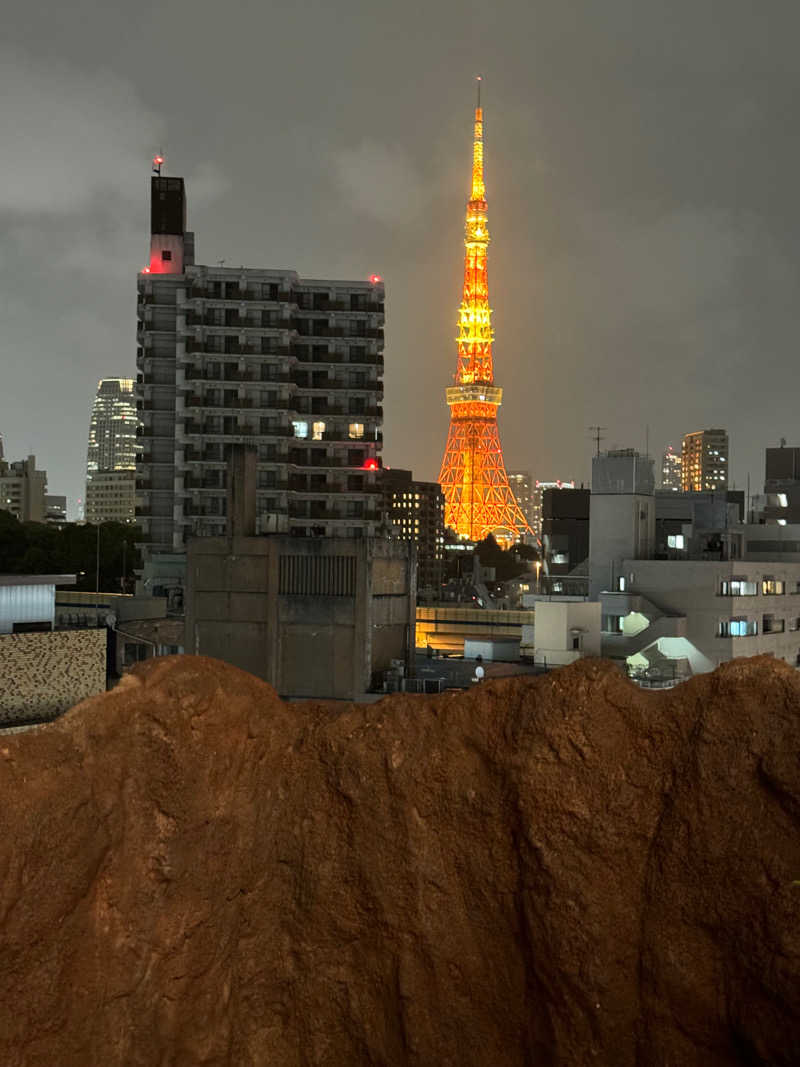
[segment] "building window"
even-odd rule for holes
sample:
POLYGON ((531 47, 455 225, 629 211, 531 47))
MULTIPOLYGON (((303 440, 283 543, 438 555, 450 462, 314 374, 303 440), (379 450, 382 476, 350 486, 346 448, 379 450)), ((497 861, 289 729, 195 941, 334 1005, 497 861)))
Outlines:
POLYGON ((172 254, 171 250, 162 250, 161 257, 162 261, 172 261, 172 254))
POLYGON ((326 425, 324 421, 317 421, 312 424, 312 440, 318 441, 323 439, 326 425))
POLYGON ((783 580, 778 580, 771 576, 765 576, 762 580, 762 595, 784 595, 785 591, 785 584, 783 580))
POLYGON ((623 576, 618 576, 618 591, 624 592, 626 588, 626 578, 623 576))
POLYGON ((364 437, 364 424, 356 422, 349 424, 348 434, 351 439, 360 439, 364 437))
POLYGON ((735 637, 754 636, 758 634, 758 622, 755 620, 750 620, 745 617, 738 617, 727 620, 720 620, 718 627, 718 636, 723 637, 735 637))
POLYGON ((602 616, 602 631, 608 633, 621 634, 623 631, 623 622, 624 616, 620 615, 613 615, 609 614, 602 616))
POLYGON ((758 592, 758 587, 756 582, 752 582, 742 578, 733 578, 728 580, 723 580, 720 585, 720 595, 727 596, 755 596, 758 592))
POLYGON ((294 435, 295 437, 304 439, 308 437, 308 421, 294 421, 293 419, 292 424, 294 435))
POLYGON ((794 632, 800 630, 800 618, 794 617, 789 620, 789 625, 788 629, 794 632))
POLYGON ((785 631, 785 620, 782 618, 778 618, 771 614, 764 614, 762 617, 762 634, 781 633, 785 631))
POLYGON ((683 550, 685 547, 685 537, 681 534, 676 535, 668 535, 667 542, 669 548, 683 550))

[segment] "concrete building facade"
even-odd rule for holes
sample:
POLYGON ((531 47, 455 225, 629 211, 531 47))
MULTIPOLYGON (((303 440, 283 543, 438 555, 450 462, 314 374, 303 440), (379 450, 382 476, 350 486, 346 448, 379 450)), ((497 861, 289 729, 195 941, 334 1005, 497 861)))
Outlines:
POLYGON ((652 559, 655 543, 655 512, 653 460, 630 448, 603 453, 593 458, 590 521, 589 578, 589 599, 598 601, 601 591, 617 589, 623 578, 621 568, 624 559, 652 559))
POLYGON ((708 429, 685 434, 682 440, 681 463, 681 482, 683 491, 699 491, 727 489, 729 478, 729 443, 727 431, 723 429, 708 429))
POLYGON ((135 498, 136 470, 95 471, 87 481, 85 507, 85 522, 92 524, 107 522, 117 522, 132 525, 135 521, 135 498))
POLYGON ((405 542, 368 538, 293 538, 285 535, 234 537, 194 538, 188 545, 187 566, 185 651, 223 659, 270 682, 282 696, 354 699, 369 690, 374 678, 398 660, 406 664, 413 649, 416 588, 412 552, 405 542))
POLYGON ((256 511, 258 531, 305 536, 370 536, 380 523, 378 474, 382 441, 384 287, 379 277, 358 281, 301 279, 295 271, 203 266, 194 263, 194 235, 186 229, 186 199, 182 178, 152 178, 150 264, 138 278, 137 406, 139 421, 135 515, 144 532, 145 564, 152 556, 183 553, 191 535, 218 536, 226 531, 226 462, 230 444, 255 446, 258 454, 256 511))
POLYGON ((24 460, 9 462, 0 457, 0 510, 10 511, 20 522, 45 522, 46 516, 47 472, 36 469, 36 456, 30 455, 24 460))

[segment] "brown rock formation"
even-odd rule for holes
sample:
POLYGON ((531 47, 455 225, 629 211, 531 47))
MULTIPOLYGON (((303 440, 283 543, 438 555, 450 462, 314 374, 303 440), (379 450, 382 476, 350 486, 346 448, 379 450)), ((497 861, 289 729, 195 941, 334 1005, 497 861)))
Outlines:
POLYGON ((52 726, 0 739, 0 1059, 3 1067, 390 1065, 512 1067, 523 1064, 670 1067, 800 1063, 800 891, 790 884, 800 877, 800 674, 767 658, 739 661, 670 692, 644 694, 606 664, 588 662, 542 678, 491 682, 469 693, 430 698, 395 696, 372 706, 284 705, 268 686, 222 663, 185 656, 151 662, 109 694, 87 701, 52 726))

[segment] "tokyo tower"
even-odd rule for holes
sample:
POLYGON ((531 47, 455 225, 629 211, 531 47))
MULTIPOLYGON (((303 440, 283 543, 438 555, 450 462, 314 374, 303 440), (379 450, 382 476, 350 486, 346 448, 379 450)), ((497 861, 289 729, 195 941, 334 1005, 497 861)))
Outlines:
POLYGON ((481 540, 491 533, 504 548, 530 529, 510 486, 504 464, 497 423, 497 410, 502 400, 502 389, 494 385, 492 354, 493 335, 488 295, 487 252, 489 241, 483 165, 483 116, 480 101, 480 81, 478 77, 478 98, 475 113, 471 195, 466 208, 464 286, 458 321, 457 366, 453 386, 446 390, 451 419, 439 480, 445 497, 445 523, 460 536, 473 540, 481 540))

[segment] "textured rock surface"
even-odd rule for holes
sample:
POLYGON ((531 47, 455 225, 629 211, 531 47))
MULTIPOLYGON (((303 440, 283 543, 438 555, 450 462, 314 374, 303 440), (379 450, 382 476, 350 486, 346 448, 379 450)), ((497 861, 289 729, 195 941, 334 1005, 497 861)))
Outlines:
POLYGON ((188 657, 152 661, 112 693, 85 702, 54 725, 0 739, 0 1064, 61 1067, 185 1065, 542 1065, 691 1065, 800 1063, 800 891, 790 885, 800 874, 800 674, 768 659, 740 661, 670 692, 643 694, 602 663, 585 663, 543 678, 491 682, 472 692, 432 698, 396 696, 372 706, 285 705, 261 682, 215 661, 188 657))

